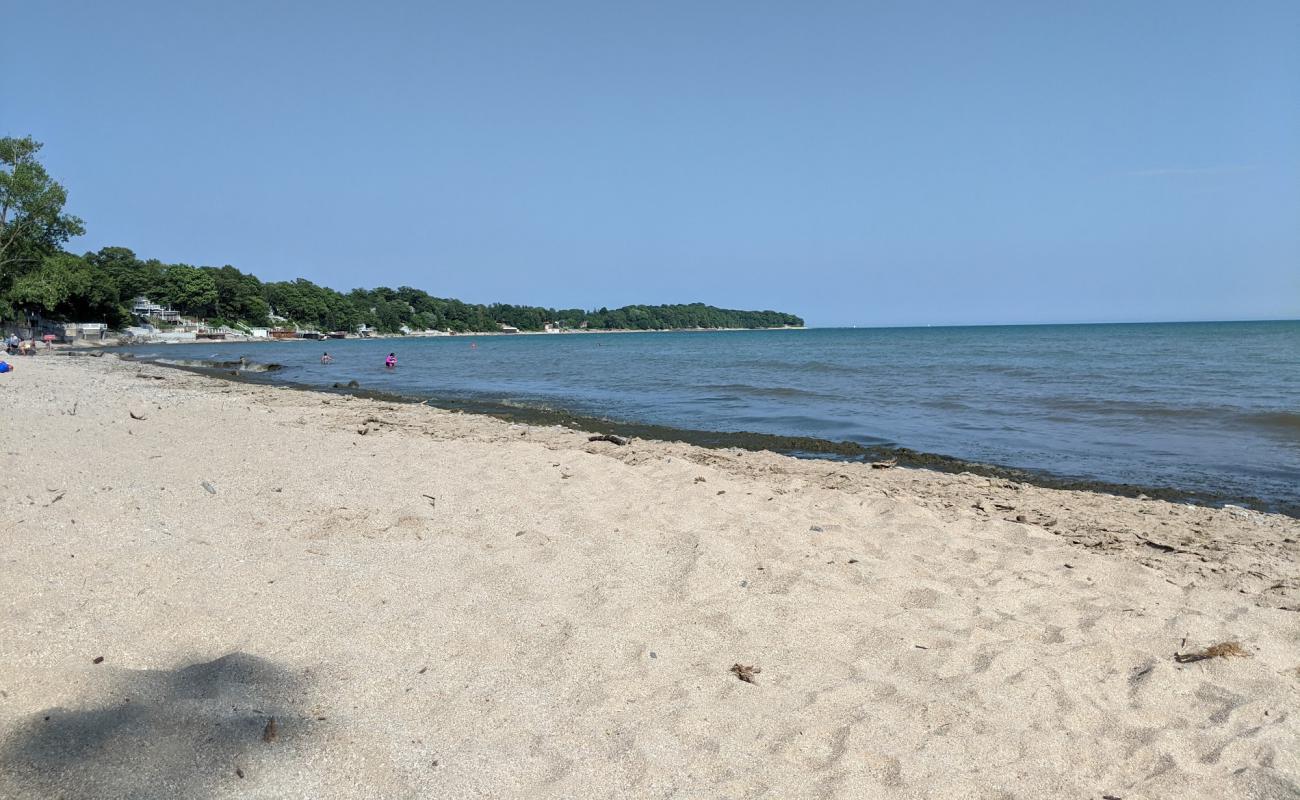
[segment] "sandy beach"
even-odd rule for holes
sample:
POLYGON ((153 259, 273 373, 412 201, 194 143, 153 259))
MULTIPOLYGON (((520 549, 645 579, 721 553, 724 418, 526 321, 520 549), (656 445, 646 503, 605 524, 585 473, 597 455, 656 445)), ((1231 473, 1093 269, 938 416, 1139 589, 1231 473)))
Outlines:
POLYGON ((636 440, 622 447, 570 429, 530 427, 422 406, 227 382, 105 355, 24 358, 0 380, 3 514, 0 518, 0 798, 441 798, 482 797, 873 798, 1300 798, 1300 521, 1284 516, 1032 487, 1000 480, 636 440))

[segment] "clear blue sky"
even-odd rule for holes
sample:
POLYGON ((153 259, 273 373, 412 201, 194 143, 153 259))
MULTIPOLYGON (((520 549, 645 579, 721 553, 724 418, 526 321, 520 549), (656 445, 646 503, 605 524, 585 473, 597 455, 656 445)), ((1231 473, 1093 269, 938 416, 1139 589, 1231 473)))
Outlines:
POLYGON ((237 266, 267 279, 308 278, 333 287, 410 284, 443 296, 570 307, 694 301, 795 311, 817 325, 1271 318, 1300 316, 1300 2, 1276 2, 629 2, 83 2, 11 3, 0 58, 0 133, 34 135, 89 231, 73 249, 121 245, 166 261, 237 266))

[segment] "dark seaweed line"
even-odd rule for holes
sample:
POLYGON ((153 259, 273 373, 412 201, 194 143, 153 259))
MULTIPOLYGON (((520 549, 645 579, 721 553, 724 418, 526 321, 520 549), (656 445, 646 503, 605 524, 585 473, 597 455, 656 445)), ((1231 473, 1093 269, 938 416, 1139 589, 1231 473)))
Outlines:
POLYGON ((206 368, 141 358, 124 351, 119 356, 159 366, 242 383, 283 386, 297 390, 346 395, 397 403, 421 403, 442 409, 485 415, 519 424, 558 425, 584 431, 671 442, 678 442, 714 449, 736 448, 751 451, 769 451, 798 458, 864 462, 897 458, 898 465, 954 474, 964 472, 987 477, 1014 481, 1045 488, 1082 491, 1134 498, 1139 496, 1206 507, 1220 507, 1230 504, 1300 519, 1300 502, 1268 502, 1256 497, 1225 493, 1198 492, 1179 488, 1120 483, 1058 475, 1049 472, 974 462, 940 454, 922 452, 903 447, 873 446, 808 437, 744 432, 706 431, 642 423, 614 421, 557 410, 519 407, 485 401, 467 401, 448 398, 410 396, 336 384, 331 387, 310 385, 276 378, 274 369, 253 373, 229 369, 225 363, 206 368))

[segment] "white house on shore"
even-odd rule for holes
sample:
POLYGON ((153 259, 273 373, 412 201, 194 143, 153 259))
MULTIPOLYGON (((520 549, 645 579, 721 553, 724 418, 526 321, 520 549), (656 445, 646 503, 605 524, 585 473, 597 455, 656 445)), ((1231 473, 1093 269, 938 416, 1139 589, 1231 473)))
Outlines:
POLYGON ((139 296, 133 301, 132 312, 137 317, 158 319, 168 322, 178 322, 180 318, 180 312, 165 307, 153 302, 145 296, 139 296))

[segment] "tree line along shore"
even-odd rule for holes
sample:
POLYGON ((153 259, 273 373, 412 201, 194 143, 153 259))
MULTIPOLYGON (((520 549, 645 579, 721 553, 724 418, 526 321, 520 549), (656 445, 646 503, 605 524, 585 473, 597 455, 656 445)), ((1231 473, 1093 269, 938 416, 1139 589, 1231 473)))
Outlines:
POLYGON ((506 326, 525 332, 550 329, 636 330, 803 327, 803 319, 785 312, 726 309, 700 303, 661 305, 630 305, 613 309, 562 309, 501 303, 481 304, 434 296, 414 287, 354 289, 346 293, 303 279, 265 282, 230 265, 215 267, 142 259, 126 247, 106 247, 79 255, 63 249, 70 239, 86 232, 82 219, 63 211, 68 196, 63 186, 49 176, 36 157, 42 145, 31 138, 0 137, 0 319, 27 322, 33 320, 101 322, 114 329, 128 325, 136 318, 135 301, 140 297, 185 317, 206 320, 211 326, 258 327, 277 325, 324 331, 397 333, 407 331, 491 332, 506 326))

